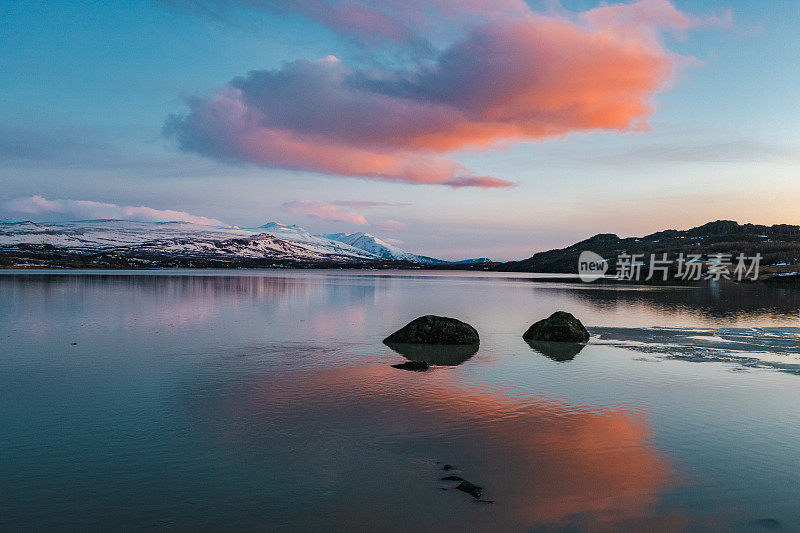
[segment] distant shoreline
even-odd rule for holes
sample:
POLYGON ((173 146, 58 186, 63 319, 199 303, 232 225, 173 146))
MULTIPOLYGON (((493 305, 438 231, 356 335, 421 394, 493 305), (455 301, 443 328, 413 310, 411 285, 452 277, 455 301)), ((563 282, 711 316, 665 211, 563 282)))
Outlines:
MULTIPOLYGON (((8 257, 0 253, 0 274, 16 271, 21 274, 26 273, 45 272, 54 274, 61 273, 84 273, 111 271, 120 273, 129 272, 160 272, 167 273, 177 271, 256 271, 260 270, 279 271, 301 270, 306 271, 356 271, 369 272, 373 271, 424 272, 444 272, 481 273, 524 277, 527 281, 553 283, 580 283, 580 278, 577 273, 555 272, 537 272, 503 269, 503 263, 436 265, 426 265, 402 262, 381 262, 373 264, 299 263, 267 264, 259 265, 223 264, 219 261, 204 262, 193 259, 185 259, 180 262, 195 263, 171 266, 161 265, 124 266, 119 264, 104 264, 91 262, 78 264, 68 261, 63 264, 34 264, 34 260, 26 264, 7 264, 8 257)), ((672 279, 666 281, 656 280, 618 280, 613 275, 584 284, 588 287, 641 286, 684 287, 688 288, 703 286, 711 281, 706 279, 687 281, 672 279)), ((792 285, 800 285, 800 275, 781 275, 777 272, 766 269, 758 280, 737 281, 721 280, 725 283, 743 284, 776 283, 792 285)))

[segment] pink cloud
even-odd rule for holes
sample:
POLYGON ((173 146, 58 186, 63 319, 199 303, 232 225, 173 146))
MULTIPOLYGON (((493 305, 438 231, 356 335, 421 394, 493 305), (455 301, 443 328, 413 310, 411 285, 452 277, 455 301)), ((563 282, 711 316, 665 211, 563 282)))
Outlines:
MULTIPOLYGON (((243 89, 227 88, 210 100, 195 99, 189 100, 190 114, 184 117, 172 117, 164 128, 167 134, 176 137, 183 149, 222 159, 249 162, 268 167, 311 171, 355 177, 414 183, 441 184, 457 187, 471 186, 488 187, 511 186, 510 182, 496 178, 475 176, 460 164, 432 153, 423 153, 410 147, 379 149, 352 143, 313 131, 303 131, 301 122, 296 123, 296 127, 269 127, 266 115, 253 106, 246 103, 243 89)), ((288 117, 288 121, 303 121, 303 117, 288 117)), ((301 69, 312 63, 297 62, 301 69)), ((347 122, 349 114, 343 114, 339 119, 347 122)), ((358 113, 355 108, 349 113, 358 113)))
POLYGON ((52 201, 38 195, 34 195, 30 197, 19 198, 9 201, 6 206, 12 212, 28 214, 39 214, 47 212, 62 212, 62 205, 56 201, 52 201))
POLYGON ((732 11, 728 9, 719 14, 713 14, 699 17, 686 14, 681 12, 668 0, 641 0, 630 5, 624 4, 602 5, 580 14, 579 20, 588 23, 589 27, 599 28, 614 28, 618 31, 623 30, 630 31, 635 38, 642 34, 649 38, 656 38, 658 29, 664 29, 679 32, 704 26, 713 26, 730 27, 732 23, 732 11))
POLYGON ((63 199, 49 200, 41 196, 35 196, 13 199, 5 204, 6 209, 11 212, 29 215, 58 215, 60 219, 68 218, 73 220, 84 219, 117 219, 150 222, 171 222, 178 221, 204 225, 223 226, 222 222, 216 219, 191 214, 182 211, 166 210, 160 210, 145 206, 121 206, 116 204, 99 202, 87 200, 67 200, 63 199))
MULTIPOLYGON (((499 177, 479 175, 445 155, 455 151, 497 149, 522 141, 534 141, 594 130, 645 131, 654 109, 652 97, 671 83, 679 66, 691 62, 664 49, 658 35, 665 30, 684 31, 700 24, 698 19, 680 12, 668 0, 642 0, 629 4, 605 5, 580 14, 537 15, 521 2, 509 0, 490 7, 485 2, 438 0, 432 4, 437 13, 446 13, 473 29, 441 52, 437 61, 406 70, 386 68, 359 69, 330 56, 317 61, 295 61, 278 70, 256 71, 235 79, 211 98, 190 98, 188 114, 171 116, 165 125, 165 134, 176 139, 182 149, 221 159, 272 167, 379 180, 464 187, 494 188, 512 186, 513 182, 499 177)), ((344 4, 333 2, 334 7, 353 9, 351 19, 367 25, 384 19, 366 16, 370 10, 396 20, 413 20, 422 3, 363 1, 344 4)), ((287 9, 296 3, 284 2, 287 9)))
POLYGON ((303 214, 327 221, 336 222, 345 222, 360 225, 367 225, 368 223, 365 217, 357 213, 343 211, 337 206, 329 203, 314 201, 304 200, 284 203, 281 208, 287 212, 298 214, 303 214))

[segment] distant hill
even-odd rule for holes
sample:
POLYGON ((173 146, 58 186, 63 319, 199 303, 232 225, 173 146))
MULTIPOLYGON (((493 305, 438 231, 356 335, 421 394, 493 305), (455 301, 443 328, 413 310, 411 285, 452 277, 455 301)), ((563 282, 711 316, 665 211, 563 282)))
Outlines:
POLYGON ((760 252, 762 256, 761 264, 765 272, 797 271, 800 267, 800 226, 781 224, 770 226, 750 224, 740 224, 734 221, 718 220, 687 230, 667 230, 640 237, 622 238, 614 234, 599 234, 565 248, 540 252, 527 259, 496 265, 495 270, 508 271, 552 273, 577 273, 578 256, 587 249, 598 254, 609 261, 611 274, 615 269, 617 256, 622 253, 667 254, 672 257, 680 253, 689 254, 699 254, 705 259, 717 253, 744 254, 751 257, 760 252))

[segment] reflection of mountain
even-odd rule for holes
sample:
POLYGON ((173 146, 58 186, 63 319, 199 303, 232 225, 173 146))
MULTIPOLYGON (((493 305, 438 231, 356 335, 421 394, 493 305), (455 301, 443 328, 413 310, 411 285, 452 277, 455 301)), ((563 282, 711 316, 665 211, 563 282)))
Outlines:
POLYGON ((642 290, 627 290, 623 287, 613 287, 605 288, 601 285, 578 284, 575 291, 566 286, 557 289, 543 288, 539 290, 563 294, 564 290, 569 290, 570 296, 603 310, 623 310, 635 315, 642 313, 696 314, 703 317, 733 319, 740 317, 752 318, 758 315, 776 316, 781 315, 796 316, 800 305, 800 291, 780 284, 760 283, 738 283, 723 281, 718 283, 707 282, 697 286, 687 287, 649 287, 642 290))
POLYGON ((562 342, 551 342, 530 340, 526 340, 529 346, 535 351, 555 361, 560 362, 570 361, 578 355, 585 345, 580 343, 562 342))
MULTIPOLYGON (((212 428, 230 439, 232 455, 246 454, 260 461, 274 457, 273 476, 287 484, 281 490, 298 493, 325 488, 324 507, 309 498, 308 514, 325 513, 320 526, 354 529, 402 524, 412 529, 428 529, 447 515, 450 524, 471 524, 468 529, 521 531, 539 528, 599 531, 652 529, 658 531, 682 530, 686 525, 683 517, 659 508, 660 495, 674 486, 667 460, 651 445, 651 431, 645 415, 517 396, 482 386, 466 387, 450 373, 417 374, 394 371, 382 365, 312 369, 248 380, 255 388, 220 391, 211 387, 203 393, 214 396, 198 406, 198 412, 213 413, 212 428), (490 507, 478 506, 450 492, 438 492, 435 482, 441 474, 433 459, 455 463, 459 474, 484 487, 484 497, 498 503, 490 507), (380 503, 402 501, 401 505, 380 503)), ((308 526, 306 517, 286 516, 288 527, 308 526)))
POLYGON ((388 347, 412 361, 425 362, 431 365, 450 366, 456 366, 464 362, 473 356, 478 351, 479 345, 431 345, 396 343, 387 343, 388 347))
MULTIPOLYGON (((301 277, 238 275, 183 275, 176 273, 130 273, 118 272, 90 273, 78 275, 60 274, 3 274, 2 289, 16 293, 17 305, 35 308, 43 297, 53 308, 70 305, 70 311, 63 316, 58 326, 91 321, 128 324, 132 328, 151 326, 202 324, 210 322, 250 302, 273 303, 272 308, 280 308, 280 305, 298 298, 324 298, 327 294, 313 293, 313 285, 301 277), (74 305, 75 298, 80 298, 81 305, 74 305)), ((29 318, 23 314, 15 318, 24 323, 29 318)))

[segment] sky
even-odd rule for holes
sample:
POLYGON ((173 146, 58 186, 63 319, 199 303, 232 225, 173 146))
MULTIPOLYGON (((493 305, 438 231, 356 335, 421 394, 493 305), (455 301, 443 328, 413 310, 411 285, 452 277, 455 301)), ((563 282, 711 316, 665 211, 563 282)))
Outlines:
POLYGON ((269 0, 0 1, 0 218, 47 220, 103 218, 190 222, 254 227, 272 221, 300 225, 315 233, 365 231, 417 253, 448 259, 483 256, 498 260, 519 259, 601 233, 641 235, 669 228, 683 229, 721 218, 763 224, 800 224, 800 64, 800 3, 793 0, 751 1, 645 0, 634 2, 483 0, 269 0))

